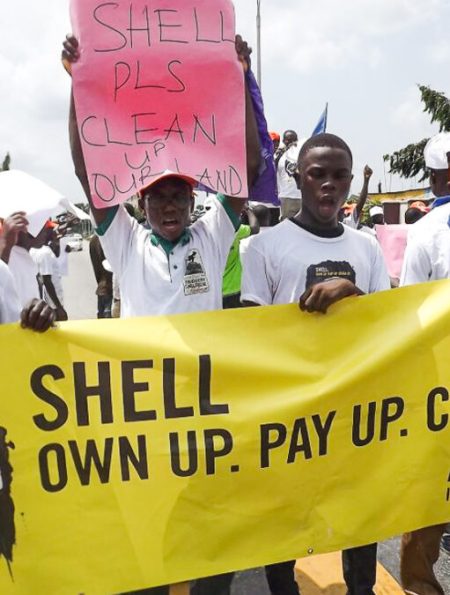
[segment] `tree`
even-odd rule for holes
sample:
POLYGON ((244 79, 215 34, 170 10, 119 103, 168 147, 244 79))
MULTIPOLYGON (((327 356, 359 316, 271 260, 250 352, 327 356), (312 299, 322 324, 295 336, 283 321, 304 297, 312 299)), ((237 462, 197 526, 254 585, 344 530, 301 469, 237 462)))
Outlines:
MULTIPOLYGON (((389 173, 399 174, 401 177, 408 178, 416 177, 421 174, 420 182, 426 180, 429 175, 426 168, 423 153, 425 146, 429 139, 424 139, 419 142, 408 146, 395 152, 391 155, 385 155, 383 160, 389 162, 390 169, 389 173)), ((431 123, 439 122, 439 132, 450 131, 450 102, 444 93, 436 91, 427 86, 419 85, 419 89, 421 93, 421 100, 424 104, 424 112, 431 114, 431 123)))
POLYGON ((10 166, 11 158, 9 154, 10 153, 7 153, 4 159, 0 168, 0 171, 6 171, 10 169, 10 166))

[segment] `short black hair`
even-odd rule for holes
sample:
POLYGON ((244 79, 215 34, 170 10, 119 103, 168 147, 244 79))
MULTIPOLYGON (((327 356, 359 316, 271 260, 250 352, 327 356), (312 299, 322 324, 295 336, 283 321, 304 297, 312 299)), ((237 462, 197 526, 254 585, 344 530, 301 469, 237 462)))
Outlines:
POLYGON ((297 132, 291 129, 287 129, 283 134, 283 139, 287 134, 294 135, 298 141, 298 136, 297 132))
POLYGON ((311 150, 318 147, 324 147, 344 150, 349 156, 353 166, 353 156, 349 147, 345 141, 336 135, 328 133, 322 133, 314 136, 307 140, 303 145, 300 151, 298 159, 299 166, 307 153, 311 150))

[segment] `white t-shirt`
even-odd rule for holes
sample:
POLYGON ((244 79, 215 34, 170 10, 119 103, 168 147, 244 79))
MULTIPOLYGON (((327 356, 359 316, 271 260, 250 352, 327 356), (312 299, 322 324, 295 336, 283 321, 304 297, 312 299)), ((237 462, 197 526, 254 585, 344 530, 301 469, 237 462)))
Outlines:
POLYGON ((222 309, 222 279, 229 252, 235 236, 235 227, 223 206, 217 200, 217 208, 213 208, 191 226, 177 245, 167 254, 163 247, 147 229, 140 225, 120 207, 105 234, 99 236, 106 257, 119 281, 121 301, 121 317, 161 315, 222 309))
POLYGON ((69 241, 65 236, 60 239, 60 254, 57 258, 58 268, 58 272, 59 276, 67 276, 69 267, 68 262, 69 253, 65 251, 68 245, 69 241))
POLYGON ((400 283, 403 286, 435 280, 450 278, 450 202, 434 209, 424 217, 410 227, 408 231, 408 238, 400 283))
POLYGON ((301 193, 297 186, 293 175, 297 167, 299 153, 303 142, 298 142, 294 144, 283 154, 278 163, 277 174, 278 193, 280 198, 301 199, 301 193))
POLYGON ((36 264, 28 251, 21 247, 16 246, 12 248, 8 265, 14 279, 14 284, 19 300, 20 308, 25 307, 33 299, 37 299, 40 297, 37 279, 38 270, 36 264))
MULTIPOLYGON (((39 249, 34 249, 30 250, 30 253, 37 266, 38 272, 41 276, 50 276, 57 296, 62 305, 63 303, 63 293, 62 280, 59 269, 58 260, 49 246, 44 246, 39 249)), ((46 290, 44 285, 43 291, 45 300, 52 308, 56 308, 56 306, 46 290)))
POLYGON ((8 267, 4 262, 0 260, 0 324, 12 323, 19 321, 20 309, 19 300, 15 289, 13 277, 8 267))
POLYGON ((344 226, 344 233, 336 238, 324 238, 313 235, 288 219, 261 236, 253 236, 248 242, 245 250, 241 255, 243 270, 241 300, 263 305, 296 303, 308 287, 332 277, 341 277, 351 280, 362 292, 369 293, 389 289, 390 281, 381 250, 376 240, 360 232, 344 226))

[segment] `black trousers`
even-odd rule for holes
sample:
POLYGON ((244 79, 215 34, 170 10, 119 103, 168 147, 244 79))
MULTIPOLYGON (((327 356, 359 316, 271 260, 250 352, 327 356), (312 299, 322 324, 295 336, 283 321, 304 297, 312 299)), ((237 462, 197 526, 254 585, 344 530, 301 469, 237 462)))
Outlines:
POLYGON ((347 587, 347 591, 348 595, 374 595, 373 589, 376 582, 377 554, 377 543, 342 551, 342 560, 344 577, 347 587))

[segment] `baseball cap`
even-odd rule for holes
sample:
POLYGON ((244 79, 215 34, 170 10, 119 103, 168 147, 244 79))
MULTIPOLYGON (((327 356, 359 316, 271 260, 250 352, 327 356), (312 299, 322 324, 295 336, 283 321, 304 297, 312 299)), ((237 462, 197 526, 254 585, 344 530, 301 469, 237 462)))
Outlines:
POLYGON ((425 163, 428 168, 435 170, 447 170, 448 166, 447 153, 450 152, 450 132, 443 132, 436 135, 429 140, 424 150, 425 163))
POLYGON ((270 132, 269 134, 273 142, 274 141, 280 141, 281 139, 280 134, 279 134, 276 132, 270 132))
POLYGON ((371 217, 378 215, 384 215, 384 211, 382 207, 378 206, 374 206, 370 209, 369 213, 371 217))
POLYGON ((140 194, 141 196, 144 192, 157 183, 165 179, 173 177, 180 179, 192 186, 192 188, 197 187, 197 181, 193 178, 187 175, 181 174, 177 172, 174 172, 170 170, 166 170, 158 175, 154 177, 152 181, 140 190, 140 194))

